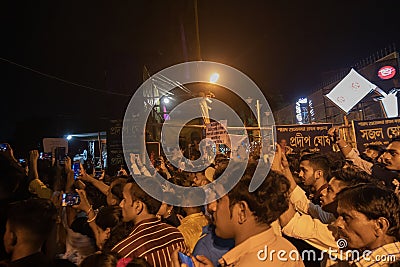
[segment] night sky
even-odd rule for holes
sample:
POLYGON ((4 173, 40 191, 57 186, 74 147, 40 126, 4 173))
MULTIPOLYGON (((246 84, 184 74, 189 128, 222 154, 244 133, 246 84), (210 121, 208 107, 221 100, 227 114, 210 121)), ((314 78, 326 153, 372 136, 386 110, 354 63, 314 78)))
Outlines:
POLYGON ((194 0, 141 1, 11 1, 1 1, 0 14, 1 41, 0 46, 1 99, 0 110, 1 118, 0 141, 20 141, 24 136, 51 137, 70 132, 82 132, 105 130, 110 119, 122 118, 130 98, 143 81, 143 67, 146 66, 151 74, 174 64, 197 59, 220 62, 234 67, 247 74, 262 89, 273 109, 288 101, 292 101, 317 89, 319 84, 333 76, 340 71, 347 70, 358 62, 394 44, 400 50, 400 35, 396 1, 273 1, 220 1, 198 0, 198 14, 200 49, 199 59, 196 37, 194 0))

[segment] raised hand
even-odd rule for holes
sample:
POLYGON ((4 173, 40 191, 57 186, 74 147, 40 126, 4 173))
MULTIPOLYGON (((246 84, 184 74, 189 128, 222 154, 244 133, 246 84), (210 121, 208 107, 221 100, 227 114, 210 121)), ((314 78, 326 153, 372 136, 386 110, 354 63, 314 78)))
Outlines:
POLYGON ((93 177, 88 174, 87 173, 83 167, 82 163, 81 165, 80 163, 79 179, 83 181, 84 181, 90 182, 95 178, 93 177))
POLYGON ((7 158, 16 162, 17 161, 14 156, 13 151, 11 147, 7 142, 6 144, 6 148, 5 150, 1 150, 0 153, 1 153, 7 158))
POLYGON ((72 171, 72 161, 70 157, 66 156, 65 159, 65 170, 67 174, 68 172, 72 171))
POLYGON ((33 150, 29 151, 29 160, 32 162, 37 161, 39 157, 39 153, 38 150, 33 150))
POLYGON ((86 213, 90 212, 91 208, 91 206, 87 198, 85 190, 81 189, 76 189, 76 191, 79 195, 80 199, 80 203, 77 205, 72 206, 73 208, 85 211, 86 213))
POLYGON ((336 142, 339 138, 339 127, 335 126, 333 127, 332 127, 328 130, 327 135, 328 133, 328 137, 329 135, 333 141, 336 142))

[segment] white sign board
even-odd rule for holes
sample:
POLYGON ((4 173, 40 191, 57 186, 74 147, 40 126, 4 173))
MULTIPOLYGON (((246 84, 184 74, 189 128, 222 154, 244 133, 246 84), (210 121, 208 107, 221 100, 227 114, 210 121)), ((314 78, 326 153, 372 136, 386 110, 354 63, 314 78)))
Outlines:
POLYGON ((44 152, 47 153, 53 153, 56 147, 65 147, 65 153, 68 153, 68 141, 64 138, 43 138, 43 144, 44 152))
POLYGON ((341 80, 326 96, 328 98, 341 109, 347 113, 360 101, 369 93, 377 87, 362 76, 353 69, 352 68, 348 75, 341 80))
POLYGON ((227 124, 227 120, 222 120, 219 122, 212 122, 208 124, 206 124, 206 138, 208 138, 215 142, 217 144, 227 144, 228 142, 228 134, 226 128, 227 124))

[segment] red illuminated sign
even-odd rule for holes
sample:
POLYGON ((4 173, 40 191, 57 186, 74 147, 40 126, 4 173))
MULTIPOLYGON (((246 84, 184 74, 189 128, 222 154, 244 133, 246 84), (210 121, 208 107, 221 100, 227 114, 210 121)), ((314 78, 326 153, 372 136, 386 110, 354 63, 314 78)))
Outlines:
POLYGON ((385 80, 393 78, 396 73, 396 69, 392 66, 385 66, 381 68, 380 68, 378 72, 378 76, 382 79, 385 80))

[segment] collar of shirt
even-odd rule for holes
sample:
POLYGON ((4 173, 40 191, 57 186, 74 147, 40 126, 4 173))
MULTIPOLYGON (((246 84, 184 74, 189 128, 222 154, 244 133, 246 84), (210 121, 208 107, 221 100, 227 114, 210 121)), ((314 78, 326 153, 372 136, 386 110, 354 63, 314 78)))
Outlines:
POLYGON ((382 266, 382 265, 386 266, 397 261, 400 261, 400 242, 393 242, 395 243, 390 243, 376 249, 372 251, 365 250, 358 259, 352 261, 352 264, 359 266, 382 266))
POLYGON ((197 220, 197 218, 202 217, 205 215, 201 212, 198 213, 196 213, 189 215, 187 215, 187 216, 183 218, 181 223, 182 223, 186 221, 197 220))
POLYGON ((131 235, 140 227, 145 225, 149 225, 157 223, 161 222, 160 221, 160 219, 156 217, 152 218, 143 220, 136 224, 130 234, 131 235))
POLYGON ((240 244, 235 246, 235 247, 226 253, 222 258, 225 263, 225 266, 228 266, 236 262, 244 255, 256 249, 257 250, 260 246, 265 245, 267 246, 276 241, 276 236, 272 228, 251 237, 244 241, 240 244))

